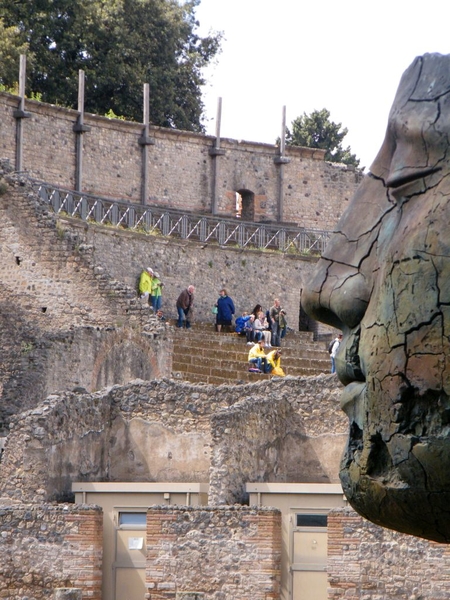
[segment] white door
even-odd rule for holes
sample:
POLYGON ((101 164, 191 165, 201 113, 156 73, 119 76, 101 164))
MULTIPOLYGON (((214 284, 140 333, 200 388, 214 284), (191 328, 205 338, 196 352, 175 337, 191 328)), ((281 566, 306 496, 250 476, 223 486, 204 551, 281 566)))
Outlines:
POLYGON ((146 511, 144 512, 119 512, 118 515, 115 539, 115 557, 113 565, 114 576, 115 600, 144 600, 145 594, 146 535, 146 511))
POLYGON ((292 520, 291 551, 291 600, 327 600, 328 581, 327 576, 327 514, 311 514, 295 513, 292 520))

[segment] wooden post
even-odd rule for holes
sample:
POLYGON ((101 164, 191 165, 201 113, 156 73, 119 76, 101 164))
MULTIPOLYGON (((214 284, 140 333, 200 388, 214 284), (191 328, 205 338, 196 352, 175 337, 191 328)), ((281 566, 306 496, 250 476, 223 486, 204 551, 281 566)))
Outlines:
POLYGON ((290 161, 285 155, 286 121, 286 106, 283 106, 282 111, 282 126, 280 143, 279 154, 274 160, 275 164, 279 165, 278 184, 278 201, 277 214, 278 222, 282 222, 284 219, 284 166, 290 162, 290 161))
MULTIPOLYGON (((141 203, 145 204, 146 202, 148 186, 148 146, 143 144, 142 161, 142 172, 141 195, 141 203)), ((150 93, 149 84, 145 83, 143 87, 143 113, 144 129, 143 134, 145 138, 149 138, 149 120, 150 98, 150 93)))
POLYGON ((19 82, 19 102, 18 109, 12 114, 16 119, 16 150, 15 165, 16 171, 23 171, 23 119, 31 116, 29 113, 25 112, 25 100, 26 78, 26 55, 20 55, 19 82))
POLYGON ((146 204, 148 192, 148 146, 156 144, 155 143, 154 139, 149 137, 150 111, 150 90, 149 83, 145 83, 143 87, 143 125, 144 125, 142 134, 138 141, 142 148, 141 188, 141 204, 146 204))
POLYGON ((84 108, 85 86, 85 76, 83 70, 79 70, 78 89, 78 114, 77 123, 73 126, 73 130, 76 134, 76 155, 75 178, 75 191, 82 192, 83 170, 83 133, 90 131, 91 128, 84 124, 84 108))
POLYGON ((220 132, 221 122, 222 102, 222 98, 219 96, 218 101, 216 117, 216 131, 214 147, 209 149, 209 155, 213 158, 212 191, 211 211, 212 215, 216 215, 218 211, 219 178, 219 166, 218 157, 225 154, 225 151, 220 148, 220 132))
POLYGON ((75 187, 76 191, 82 191, 83 167, 83 143, 82 130, 84 122, 84 99, 85 79, 83 70, 79 70, 78 89, 78 124, 80 127, 76 140, 76 170, 75 187))

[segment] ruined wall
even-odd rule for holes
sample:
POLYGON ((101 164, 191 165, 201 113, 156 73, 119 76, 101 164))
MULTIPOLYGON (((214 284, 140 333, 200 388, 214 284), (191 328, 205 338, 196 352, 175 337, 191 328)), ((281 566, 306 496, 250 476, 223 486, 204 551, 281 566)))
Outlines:
POLYGON ((140 378, 148 380, 170 376, 172 369, 172 340, 166 336, 166 327, 152 317, 142 331, 123 326, 107 328, 87 327, 50 332, 44 332, 28 321, 23 313, 16 307, 5 301, 0 303, 0 346, 2 350, 2 366, 0 378, 0 423, 8 423, 12 415, 34 407, 49 394, 68 389, 83 388, 89 393, 111 385, 124 384, 133 379, 140 378))
POLYGON ((314 378, 287 378, 246 385, 209 386, 164 380, 147 382, 139 381, 93 394, 65 393, 50 396, 34 410, 13 417, 0 467, 0 497, 3 504, 14 502, 42 502, 55 499, 63 500, 70 497, 72 481, 132 481, 211 482, 212 502, 231 503, 243 499, 246 481, 285 481, 288 473, 289 480, 322 482, 336 479, 336 459, 343 449, 343 435, 336 430, 345 430, 346 417, 331 410, 336 397, 335 392, 340 385, 332 375, 314 378), (330 412, 333 416, 333 433, 323 424, 329 422, 330 412), (321 454, 324 433, 329 450, 321 454), (298 457, 302 464, 293 465, 292 456, 298 457), (220 417, 213 418, 221 408, 220 417), (300 426, 300 434, 293 429, 300 426), (211 465, 211 452, 215 456, 211 465))
POLYGON ((147 558, 146 581, 149 591, 145 598, 153 600, 169 600, 175 597, 183 599, 183 592, 197 593, 205 600, 223 600, 230 598, 261 600, 278 600, 280 595, 281 525, 281 514, 275 509, 260 509, 234 506, 217 508, 161 507, 151 508, 147 514, 147 558))
POLYGON ((162 295, 162 306, 167 316, 175 318, 177 314, 175 304, 180 292, 191 283, 196 286, 194 321, 213 323, 211 309, 218 297, 219 290, 224 286, 235 303, 237 316, 245 310, 250 312, 258 302, 266 309, 271 308, 275 297, 279 297, 288 315, 288 325, 298 330, 301 291, 314 267, 317 259, 273 252, 266 252, 208 245, 184 240, 148 235, 94 225, 86 226, 74 219, 64 219, 61 225, 70 232, 77 231, 77 237, 83 241, 83 246, 91 248, 93 263, 111 274, 113 278, 130 287, 134 286, 143 268, 152 267, 158 272, 164 284, 162 295))
POLYGON ((78 234, 78 230, 62 230, 56 219, 39 200, 25 179, 12 173, 5 161, 0 161, 0 320, 0 346, 2 350, 2 368, 0 372, 0 429, 11 415, 34 406, 53 391, 83 387, 91 391, 106 385, 123 383, 137 377, 150 379, 170 375, 172 342, 164 326, 142 309, 134 288, 114 279, 108 271, 95 263, 92 249, 78 234))
POLYGON ((233 401, 236 391, 219 395, 215 389, 163 380, 148 382, 140 381, 92 394, 65 393, 51 396, 32 411, 12 418, 11 433, 7 438, 0 466, 0 489, 3 502, 40 502, 52 499, 65 499, 71 495, 71 481, 168 481, 207 482, 210 463, 210 428, 209 421, 212 411, 233 401))
POLYGON ((328 515, 328 565, 329 585, 328 596, 329 600, 376 600, 388 598, 392 600, 444 600, 450 596, 450 545, 440 544, 412 536, 395 532, 375 525, 364 519, 350 509, 335 509, 328 515))
POLYGON ((101 590, 102 580, 101 566, 102 556, 102 534, 103 530, 102 513, 100 508, 77 505, 53 506, 45 505, 21 505, 0 509, 0 529, 2 533, 0 547, 0 596, 5 600, 14 600, 18 598, 38 600, 53 599, 55 588, 81 588, 83 600, 102 600, 101 590))
POLYGON ((315 265, 316 259, 279 253, 227 248, 142 234, 114 228, 89 224, 76 219, 58 219, 47 211, 25 179, 13 173, 4 160, 0 165, 0 216, 3 225, 0 231, 1 344, 4 353, 0 392, 4 401, 0 406, 0 422, 19 410, 32 407, 49 393, 65 388, 83 387, 90 391, 136 378, 151 378, 171 375, 170 338, 142 309, 136 295, 136 281, 143 268, 150 266, 158 270, 165 285, 163 291, 163 308, 169 317, 176 317, 175 303, 180 291, 192 282, 196 287, 194 321, 213 322, 211 308, 217 299, 219 289, 226 287, 235 302, 237 315, 259 303, 268 309, 277 295, 288 313, 288 325, 297 330, 301 290, 315 265), (156 334, 158 341, 150 339, 156 334))
POLYGON ((210 504, 248 503, 245 487, 246 482, 297 482, 338 483, 339 463, 346 439, 348 423, 339 406, 340 385, 332 374, 317 377, 287 378, 282 382, 259 383, 243 389, 238 402, 228 409, 219 411, 212 416, 212 433, 213 437, 209 499, 210 504))
MULTIPOLYGON (((154 145, 147 146, 148 158, 148 187, 146 195, 148 204, 199 212, 211 212, 215 162, 218 170, 218 210, 221 215, 235 216, 235 191, 251 191, 254 195, 254 220, 278 220, 278 189, 282 168, 284 181, 283 220, 305 227, 332 230, 361 179, 361 174, 347 167, 333 165, 324 161, 324 151, 304 148, 287 148, 288 163, 282 167, 274 162, 279 153, 275 145, 261 144, 226 139, 220 140, 223 156, 211 157, 210 152, 215 140, 210 136, 150 126, 150 137, 154 139, 154 145)), ((82 134, 83 146, 83 192, 140 202, 143 150, 139 142, 143 129, 141 124, 86 114, 83 122, 91 130, 82 134)), ((76 111, 28 100, 25 107, 31 118, 23 119, 23 167, 31 176, 58 186, 73 189, 75 185, 75 166, 76 134, 72 131, 79 115, 76 111)), ((0 91, 0 156, 15 161, 15 133, 16 123, 12 113, 18 106, 18 98, 0 91)))

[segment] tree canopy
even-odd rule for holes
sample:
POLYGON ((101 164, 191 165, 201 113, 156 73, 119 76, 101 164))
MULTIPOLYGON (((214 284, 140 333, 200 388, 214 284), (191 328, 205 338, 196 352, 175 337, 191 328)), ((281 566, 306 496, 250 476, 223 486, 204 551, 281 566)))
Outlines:
POLYGON ((342 123, 335 123, 330 120, 330 112, 324 108, 321 110, 314 110, 309 116, 305 113, 301 116, 296 118, 292 123, 292 132, 286 127, 286 144, 314 148, 326 149, 325 160, 333 162, 337 162, 358 167, 360 163, 355 154, 351 154, 351 147, 343 148, 342 143, 344 138, 348 132, 347 128, 341 129, 342 123))
POLYGON ((221 34, 217 33, 201 38, 196 33, 195 9, 201 0, 0 0, 0 83, 7 88, 17 87, 20 53, 27 53, 27 90, 40 95, 42 101, 76 108, 78 95, 78 72, 81 68, 85 73, 85 111, 104 115, 111 111, 128 119, 142 121, 143 107, 143 83, 150 83, 150 119, 153 124, 200 132, 204 130, 201 119, 203 110, 200 87, 205 83, 202 71, 215 57, 220 50, 221 34))

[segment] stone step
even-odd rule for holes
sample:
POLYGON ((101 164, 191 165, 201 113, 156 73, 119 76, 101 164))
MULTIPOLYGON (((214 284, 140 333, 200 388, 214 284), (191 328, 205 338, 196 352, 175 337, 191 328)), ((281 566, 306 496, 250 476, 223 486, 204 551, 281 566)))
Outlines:
MULTIPOLYGON (((231 335, 225 335, 214 333, 209 333, 191 332, 191 330, 178 330, 174 337, 175 341, 182 341, 183 345, 189 345, 193 347, 203 347, 207 345, 212 345, 222 347, 228 346, 231 347, 246 347, 247 344, 245 336, 231 335)), ((283 350, 292 349, 296 351, 300 350, 305 351, 328 355, 325 345, 321 342, 313 342, 296 337, 288 336, 281 341, 283 350)))
MULTIPOLYGON (((196 324, 188 330, 174 327, 173 377, 196 383, 203 383, 217 385, 253 382, 263 379, 270 379, 271 375, 248 372, 248 353, 251 347, 247 345, 245 337, 235 333, 217 332, 212 324, 196 324)), ((286 375, 296 376, 311 376, 329 372, 330 368, 330 361, 326 346, 323 342, 314 342, 310 332, 290 332, 282 341, 283 354, 281 363, 286 375)), ((271 350, 267 348, 266 353, 271 350)))
MULTIPOLYGON (((204 357, 184 355, 173 356, 173 370, 178 371, 185 370, 195 372, 194 368, 213 369, 221 368, 227 370, 240 369, 248 366, 248 359, 247 355, 240 357, 204 357)), ((283 355, 281 363, 284 369, 313 369, 322 372, 328 371, 331 362, 321 360, 304 358, 304 359, 297 358, 285 359, 283 355)))
MULTIPOLYGON (((191 355, 204 358, 208 358, 221 359, 226 357, 230 359, 242 360, 247 360, 249 350, 251 349, 251 346, 236 347, 230 347, 204 344, 203 346, 199 344, 196 345, 184 344, 181 348, 174 347, 174 356, 182 356, 187 361, 187 357, 191 355)), ((282 360, 285 361, 298 359, 301 360, 310 360, 323 361, 329 364, 329 358, 328 354, 318 350, 298 349, 292 349, 281 347, 282 353, 282 360)), ((275 349, 265 347, 266 354, 275 349)))
MULTIPOLYGON (((210 377, 231 380, 241 378, 247 373, 251 375, 252 373, 248 371, 248 364, 241 364, 234 368, 230 368, 223 366, 212 368, 201 366, 190 366, 186 368, 180 368, 176 363, 173 367, 173 372, 181 374, 180 378, 191 380, 192 376, 196 381, 198 378, 207 381, 210 377)), ((297 376, 315 376, 329 371, 329 369, 325 370, 312 366, 293 367, 289 365, 281 365, 286 375, 297 376)))
MULTIPOLYGON (((177 328, 175 322, 171 321, 170 324, 174 326, 174 334, 187 334, 193 337, 198 336, 210 336, 214 338, 218 338, 245 339, 245 336, 232 332, 216 332, 214 326, 209 324, 195 324, 189 329, 177 328)), ((300 341, 307 343, 317 344, 313 339, 313 332, 299 332, 290 330, 283 341, 291 341, 295 344, 294 340, 300 341)))
MULTIPOLYGON (((217 373, 213 375, 201 374, 196 373, 176 372, 173 373, 174 378, 179 379, 193 383, 202 383, 215 385, 244 383, 255 382, 262 380, 272 379, 274 377, 270 374, 254 373, 244 369, 241 371, 237 371, 232 375, 226 376, 222 373, 219 377, 217 373)), ((314 370, 303 369, 305 370, 291 372, 287 372, 285 376, 303 377, 316 376, 317 372, 314 370)))

